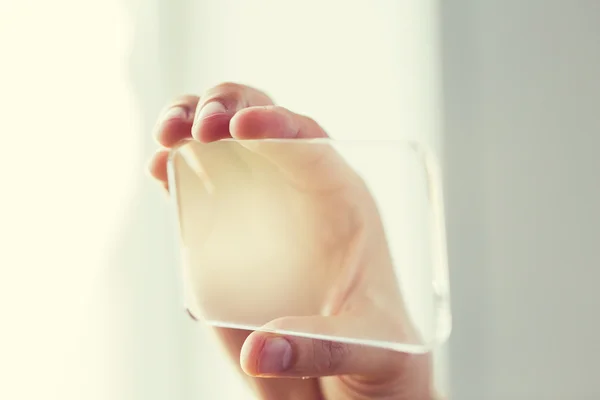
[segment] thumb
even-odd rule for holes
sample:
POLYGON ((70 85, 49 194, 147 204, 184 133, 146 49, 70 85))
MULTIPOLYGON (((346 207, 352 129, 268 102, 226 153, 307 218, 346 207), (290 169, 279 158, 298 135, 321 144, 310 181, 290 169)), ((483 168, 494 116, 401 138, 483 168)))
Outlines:
POLYGON ((416 341, 414 337, 407 337, 409 330, 378 324, 372 324, 364 319, 355 317, 316 317, 287 317, 276 320, 263 327, 267 331, 256 331, 249 335, 242 348, 240 359, 242 369, 251 376, 270 377, 320 377, 338 375, 352 375, 375 378, 379 381, 388 378, 393 379, 407 369, 413 370, 427 361, 428 355, 424 353, 418 354, 405 353, 384 348, 350 343, 354 341, 368 342, 368 338, 380 338, 384 341, 407 343, 416 341), (274 334, 274 330, 279 331, 309 333, 302 336, 274 334), (353 338, 347 342, 318 339, 314 337, 353 338))

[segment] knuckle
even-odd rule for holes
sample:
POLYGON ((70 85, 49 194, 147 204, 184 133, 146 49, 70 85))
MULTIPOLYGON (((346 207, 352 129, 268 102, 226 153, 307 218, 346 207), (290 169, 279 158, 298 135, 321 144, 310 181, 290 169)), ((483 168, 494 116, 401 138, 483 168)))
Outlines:
POLYGON ((217 85, 210 90, 211 93, 218 94, 225 96, 232 97, 240 97, 245 90, 245 86, 243 85, 231 82, 225 82, 217 85))
POLYGON ((316 120, 309 116, 305 115, 301 115, 301 119, 302 118, 305 120, 306 124, 321 129, 320 125, 316 120))
POLYGON ((188 94, 184 94, 186 95, 181 95, 176 97, 171 100, 168 106, 168 107, 172 107, 179 106, 190 108, 196 105, 199 100, 199 96, 188 94))
POLYGON ((225 103, 238 103, 243 102, 242 107, 253 106, 273 105, 273 101, 269 95, 259 89, 243 84, 232 82, 223 82, 210 89, 207 93, 208 100, 213 99, 217 99, 225 103))
POLYGON ((349 355, 350 349, 348 345, 343 343, 325 340, 313 340, 314 358, 314 369, 317 374, 332 374, 339 370, 349 355))
POLYGON ((234 82, 227 81, 217 84, 213 89, 213 90, 223 92, 231 92, 240 91, 244 90, 247 86, 234 82))
POLYGON ((303 124, 311 130, 315 132, 321 132, 324 136, 325 132, 320 123, 313 118, 307 115, 303 114, 296 114, 303 122, 303 124))
POLYGON ((217 85, 208 90, 202 97, 202 105, 214 101, 218 101, 224 104, 228 108, 236 108, 235 106, 244 100, 245 87, 240 84, 229 82, 225 82, 217 85))
POLYGON ((264 107, 266 107, 266 108, 281 114, 294 114, 287 108, 282 106, 276 105, 269 105, 264 107))
POLYGON ((309 134, 310 137, 325 138, 330 138, 325 129, 321 125, 320 123, 311 117, 303 114, 296 114, 300 120, 304 130, 307 132, 311 132, 309 134))

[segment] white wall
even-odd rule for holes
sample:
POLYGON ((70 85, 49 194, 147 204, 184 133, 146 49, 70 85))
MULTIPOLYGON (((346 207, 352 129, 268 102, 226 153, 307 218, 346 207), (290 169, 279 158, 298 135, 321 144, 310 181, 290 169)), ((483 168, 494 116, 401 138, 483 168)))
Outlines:
POLYGON ((600 385, 596 377, 600 355, 597 333, 600 328, 598 284, 600 277, 600 190, 598 149, 600 145, 600 3, 593 0, 466 1, 444 2, 442 14, 446 120, 445 147, 450 259, 454 306, 454 330, 451 342, 451 376, 454 398, 463 400, 600 399, 600 385))

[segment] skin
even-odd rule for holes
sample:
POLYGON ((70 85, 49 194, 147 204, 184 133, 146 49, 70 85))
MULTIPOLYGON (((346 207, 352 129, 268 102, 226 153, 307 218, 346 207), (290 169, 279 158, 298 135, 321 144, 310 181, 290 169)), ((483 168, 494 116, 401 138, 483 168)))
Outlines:
MULTIPOLYGON (((431 358, 429 354, 410 354, 376 348, 290 336, 282 336, 265 332, 214 328, 227 356, 234 360, 260 400, 368 400, 383 399, 406 400, 429 400, 437 398, 432 387, 431 358)), ((390 332, 407 340, 416 339, 416 333, 404 309, 399 291, 388 284, 391 265, 379 216, 367 189, 346 165, 320 155, 305 153, 296 158, 283 158, 264 147, 252 147, 252 151, 268 159, 278 166, 292 187, 301 191, 316 219, 327 227, 342 226, 329 234, 326 240, 316 234, 311 245, 323 248, 321 263, 336 259, 337 250, 352 255, 358 266, 352 284, 347 284, 341 292, 333 294, 325 316, 310 317, 306 320, 283 319, 271 322, 273 326, 291 326, 297 323, 317 325, 329 322, 339 332, 352 332, 359 316, 362 323, 373 317, 372 326, 379 326, 391 316, 373 301, 364 282, 381 282, 378 291, 401 318, 389 326, 390 332), (354 215, 350 225, 339 224, 340 215, 354 215), (349 204, 348 198, 361 200, 349 204)), ((225 83, 212 88, 200 96, 181 96, 168 104, 156 124, 155 137, 161 147, 150 160, 149 171, 159 184, 168 191, 166 166, 169 149, 181 141, 190 138, 206 143, 228 138, 240 140, 268 138, 324 138, 328 136, 316 121, 275 105, 265 93, 247 86, 230 83, 225 83)))

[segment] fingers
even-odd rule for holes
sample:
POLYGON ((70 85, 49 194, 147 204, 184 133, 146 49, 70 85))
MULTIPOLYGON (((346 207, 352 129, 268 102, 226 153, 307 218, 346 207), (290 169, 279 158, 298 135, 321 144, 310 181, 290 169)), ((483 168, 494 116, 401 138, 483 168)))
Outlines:
POLYGON ((316 139, 329 137, 325 131, 313 119, 292 112, 282 107, 273 106, 252 107, 241 110, 231 120, 229 129, 233 138, 238 139, 243 146, 256 153, 268 159, 279 167, 302 190, 315 190, 334 189, 350 185, 360 184, 360 180, 356 174, 328 142, 297 141, 293 143, 286 141, 260 141, 254 139, 316 139))
POLYGON ((379 361, 382 350, 350 345, 344 343, 290 336, 281 336, 269 333, 255 332, 249 336, 244 345, 242 352, 241 364, 244 371, 251 376, 268 377, 323 377, 327 376, 357 374, 362 375, 366 373, 372 374, 371 370, 380 369, 379 361))
MULTIPOLYGON (((325 131, 313 120, 280 107, 274 107, 271 99, 264 93, 248 86, 231 83, 224 83, 209 90, 199 98, 195 96, 184 96, 172 102, 166 109, 157 124, 156 139, 162 146, 171 147, 181 140, 191 136, 202 142, 210 142, 227 138, 239 139, 244 146, 274 163, 302 190, 326 190, 355 185, 362 186, 362 182, 336 151, 327 142, 318 143, 298 142, 291 146, 288 142, 274 141, 257 142, 251 139, 279 138, 284 139, 314 139, 327 137, 325 131)), ((151 174, 164 184, 166 183, 166 157, 162 154, 158 154, 151 162, 151 174)))
MULTIPOLYGON (((370 398, 379 398, 426 399, 432 398, 433 384, 430 353, 412 354, 372 347, 311 338, 256 331, 249 335, 245 341, 240 354, 240 365, 247 375, 268 378, 313 378, 335 376, 344 381, 347 387, 370 398)), ((352 318, 346 319, 335 317, 290 317, 281 320, 292 320, 291 325, 304 324, 327 326, 329 333, 337 333, 344 337, 343 332, 362 330, 369 322, 362 320, 362 326, 358 325, 359 319, 352 318), (339 321, 332 325, 333 318, 339 321)), ((290 323, 282 321, 277 325, 290 323)))
MULTIPOLYGON (((230 137, 229 130, 229 122, 237 110, 250 106, 273 104, 271 99, 265 94, 253 88, 242 85, 230 83, 225 83, 208 90, 202 97, 202 102, 198 96, 186 95, 175 99, 165 108, 156 124, 155 131, 155 138, 163 146, 167 148, 172 147, 183 139, 194 137, 204 142, 208 142, 230 137)), ((151 160, 149 166, 149 173, 166 187, 167 184, 167 161, 168 155, 163 151, 159 151, 151 160)))
POLYGON ((186 95, 175 99, 164 109, 156 124, 154 135, 157 141, 164 147, 171 147, 183 139, 191 137, 191 129, 196 108, 199 100, 199 96, 186 95))
POLYGON ((273 105, 272 100, 264 93, 256 89, 243 85, 231 83, 225 83, 214 87, 202 95, 202 99, 197 107, 192 128, 192 136, 197 139, 203 142, 210 142, 231 137, 229 124, 232 118, 237 112, 248 107, 273 105))
MULTIPOLYGON (((169 148, 173 146, 181 140, 191 137, 191 128, 196 107, 199 100, 198 96, 189 95, 185 95, 175 99, 164 108, 155 125, 154 132, 154 136, 157 142, 164 147, 169 148)), ((168 150, 163 149, 156 152, 150 160, 148 164, 148 170, 151 176, 161 183, 168 191, 167 163, 168 155, 168 150)))
POLYGON ((328 137, 325 131, 313 120, 305 116, 294 113, 282 107, 270 105, 272 106, 253 107, 247 108, 238 112, 232 120, 230 127, 232 137, 240 140, 263 139, 271 138, 278 139, 287 139, 296 138, 303 139, 324 138, 328 137))
POLYGON ((168 189, 167 163, 169 152, 168 154, 168 150, 158 150, 151 158, 148 164, 148 171, 153 178, 160 182, 162 186, 168 189))
MULTIPOLYGON (((350 375, 382 379, 391 378, 412 371, 421 369, 424 374, 429 361, 428 354, 410 354, 379 348, 296 336, 280 335, 267 332, 256 331, 249 335, 242 348, 240 359, 242 369, 251 376, 272 377, 321 377, 337 375, 350 375)), ((341 333, 347 328, 354 330, 361 329, 358 325, 359 321, 339 319, 336 330, 341 333), (345 324, 346 328, 338 324, 345 324)), ((331 326, 331 318, 323 317, 295 317, 295 321, 311 319, 315 321, 309 323, 326 324, 331 326), (315 320, 330 320, 325 322, 315 320)))

